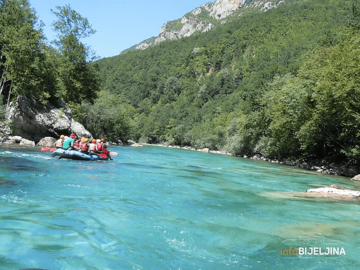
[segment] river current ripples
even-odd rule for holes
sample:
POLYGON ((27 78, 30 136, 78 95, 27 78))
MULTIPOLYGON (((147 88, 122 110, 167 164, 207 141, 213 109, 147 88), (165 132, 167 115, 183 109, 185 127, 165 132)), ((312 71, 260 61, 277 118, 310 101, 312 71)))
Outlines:
POLYGON ((353 202, 322 201, 311 199, 298 199, 287 196, 285 192, 301 192, 316 185, 326 185, 335 184, 360 190, 360 183, 351 182, 348 178, 323 175, 290 167, 239 158, 175 149, 147 146, 143 148, 111 147, 111 151, 119 152, 113 161, 77 161, 53 158, 50 152, 41 152, 39 148, 24 148, 2 147, 0 151, 0 269, 21 269, 30 268, 53 269, 287 269, 358 269, 360 262, 360 226, 360 203, 353 202), (319 247, 325 252, 327 247, 342 249, 346 253, 331 255, 294 255, 293 250, 299 251, 299 247, 319 247))

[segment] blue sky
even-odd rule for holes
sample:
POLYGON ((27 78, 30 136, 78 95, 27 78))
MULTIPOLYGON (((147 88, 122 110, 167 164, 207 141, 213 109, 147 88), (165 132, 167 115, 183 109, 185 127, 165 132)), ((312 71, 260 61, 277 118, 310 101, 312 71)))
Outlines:
POLYGON ((170 1, 163 0, 153 1, 139 0, 135 1, 115 0, 47 0, 29 0, 31 7, 35 9, 38 18, 45 23, 44 32, 49 41, 53 40, 55 37, 51 24, 57 18, 50 12, 57 6, 63 6, 69 4, 76 11, 88 19, 97 33, 81 42, 90 45, 97 55, 103 58, 117 55, 122 51, 152 36, 156 36, 160 33, 160 29, 166 21, 175 20, 196 8, 206 3, 216 1, 206 0, 192 0, 170 1))

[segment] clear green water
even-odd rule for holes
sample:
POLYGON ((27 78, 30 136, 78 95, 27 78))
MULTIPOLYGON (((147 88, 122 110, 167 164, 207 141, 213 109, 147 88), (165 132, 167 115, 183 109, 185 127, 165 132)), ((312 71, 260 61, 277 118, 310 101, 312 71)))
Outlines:
POLYGON ((290 167, 230 157, 157 147, 145 147, 141 149, 113 147, 110 151, 116 151, 120 154, 110 162, 84 162, 51 158, 50 153, 41 152, 37 149, 1 148, 0 153, 0 269, 42 268, 47 269, 358 269, 360 262, 359 215, 360 207, 358 203, 290 199, 264 196, 269 193, 287 191, 302 191, 311 188, 310 184, 326 185, 335 184, 360 189, 360 185, 350 181, 346 178, 320 175, 290 167), (301 236, 322 233, 328 241, 341 241, 347 255, 338 256, 280 256, 280 249, 289 247, 282 242, 301 236))

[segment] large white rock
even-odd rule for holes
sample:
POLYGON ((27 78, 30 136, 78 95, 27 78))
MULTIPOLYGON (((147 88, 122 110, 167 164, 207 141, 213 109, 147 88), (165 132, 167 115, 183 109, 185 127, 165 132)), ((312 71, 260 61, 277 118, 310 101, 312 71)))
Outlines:
POLYGON ((56 139, 52 137, 44 137, 46 138, 42 138, 37 145, 37 146, 50 147, 54 147, 54 145, 57 140, 58 139, 56 139))
POLYGON ((69 135, 70 133, 74 133, 79 136, 84 136, 91 137, 91 134, 79 123, 72 119, 72 113, 69 107, 68 107, 61 101, 56 105, 49 103, 45 105, 41 103, 33 96, 19 96, 15 102, 11 102, 9 110, 7 114, 7 119, 12 121, 13 125, 14 134, 37 142, 46 137, 53 137, 57 138, 61 135, 69 135))
POLYGON ((24 139, 22 139, 20 143, 20 145, 27 146, 35 147, 33 146, 35 146, 35 142, 30 140, 24 139))

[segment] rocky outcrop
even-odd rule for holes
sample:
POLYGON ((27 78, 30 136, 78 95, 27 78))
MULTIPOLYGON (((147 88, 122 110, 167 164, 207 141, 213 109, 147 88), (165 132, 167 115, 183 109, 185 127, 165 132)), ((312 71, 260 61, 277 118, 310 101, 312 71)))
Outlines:
POLYGON ((13 134, 38 142, 45 137, 58 137, 63 134, 67 135, 74 132, 78 136, 82 136, 91 137, 91 134, 79 123, 73 120, 71 110, 61 101, 56 104, 47 103, 46 105, 41 103, 33 96, 19 96, 15 102, 10 103, 9 109, 7 113, 7 119, 12 122, 13 134))
POLYGON ((214 4, 210 12, 210 16, 216 19, 220 19, 224 18, 228 16, 241 7, 246 3, 246 0, 217 0, 214 4))
POLYGON ((265 0, 260 0, 251 3, 246 6, 251 7, 259 7, 261 11, 265 12, 272 8, 276 8, 279 4, 284 3, 285 0, 283 0, 276 2, 272 2, 265 0))
POLYGON ((9 125, 7 125, 7 123, 0 122, 0 143, 6 141, 10 135, 11 134, 11 130, 9 125))
MULTIPOLYGON (((212 29, 217 25, 226 24, 228 20, 222 20, 232 14, 237 10, 249 7, 256 8, 261 11, 265 12, 270 9, 276 7, 285 1, 285 0, 278 1, 260 0, 254 2, 251 0, 215 0, 217 1, 205 4, 195 9, 187 14, 179 20, 166 22, 161 29, 159 36, 155 40, 147 40, 136 46, 135 48, 139 50, 143 50, 167 40, 175 40, 191 36, 195 33, 200 31, 204 33, 212 29), (210 22, 214 22, 214 19, 222 22, 215 25, 210 22), (199 16, 202 14, 206 16, 199 16)), ((244 14, 242 12, 239 16, 244 14)))

